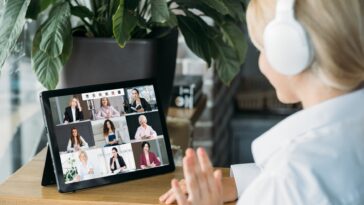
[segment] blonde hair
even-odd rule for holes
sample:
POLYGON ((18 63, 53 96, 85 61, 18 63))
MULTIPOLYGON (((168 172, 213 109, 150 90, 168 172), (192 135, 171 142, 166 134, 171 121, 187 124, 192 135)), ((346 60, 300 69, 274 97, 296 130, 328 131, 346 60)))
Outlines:
POLYGON ((145 115, 140 115, 138 118, 139 123, 141 123, 141 119, 142 120, 146 121, 147 124, 147 119, 145 115))
MULTIPOLYGON (((314 48, 314 60, 309 70, 316 74, 325 84, 333 88, 345 91, 353 90, 364 83, 364 4, 362 0, 296 0, 295 7, 295 16, 307 31, 314 48)), ((251 0, 248 7, 247 14, 248 29, 253 42, 259 50, 264 50, 263 39, 263 33, 266 26, 273 18, 275 14, 276 0, 251 0)))
POLYGON ((81 161, 81 155, 84 155, 86 159, 87 162, 88 158, 88 157, 86 152, 82 150, 79 152, 79 158, 81 161))
POLYGON ((75 96, 72 96, 69 101, 69 106, 72 106, 72 103, 74 99, 78 100, 79 99, 75 96))

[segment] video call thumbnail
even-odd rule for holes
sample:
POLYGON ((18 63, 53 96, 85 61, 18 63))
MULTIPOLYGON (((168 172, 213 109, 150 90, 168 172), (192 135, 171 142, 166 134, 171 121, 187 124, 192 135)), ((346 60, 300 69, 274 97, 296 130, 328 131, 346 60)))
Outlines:
POLYGON ((55 132, 61 160, 65 183, 71 183, 145 169, 157 167, 169 164, 163 135, 163 131, 156 101, 155 92, 152 85, 144 86, 92 92, 56 97, 50 99, 52 113, 52 117, 55 127, 55 132))

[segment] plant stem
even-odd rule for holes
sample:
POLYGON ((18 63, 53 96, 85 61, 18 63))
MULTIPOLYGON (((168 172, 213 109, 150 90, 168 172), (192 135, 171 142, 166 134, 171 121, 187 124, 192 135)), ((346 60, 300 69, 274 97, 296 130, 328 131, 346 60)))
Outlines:
POLYGON ((89 29, 92 33, 95 37, 97 34, 96 29, 95 31, 91 24, 88 23, 84 18, 80 18, 83 23, 84 23, 87 28, 89 28, 89 29))

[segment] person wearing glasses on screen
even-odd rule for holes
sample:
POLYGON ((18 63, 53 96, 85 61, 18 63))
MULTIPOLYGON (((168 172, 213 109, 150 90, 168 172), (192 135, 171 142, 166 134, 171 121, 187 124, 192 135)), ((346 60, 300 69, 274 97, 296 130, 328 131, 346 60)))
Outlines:
POLYGON ((72 97, 69 102, 69 106, 65 108, 64 117, 63 122, 65 123, 74 122, 78 121, 83 120, 84 116, 83 118, 82 108, 79 101, 76 97, 72 97))
POLYGON ((85 149, 89 148, 88 144, 84 139, 78 132, 77 127, 76 129, 75 127, 71 129, 71 135, 70 135, 67 147, 67 151, 70 152, 76 152, 81 150, 82 149, 80 148, 85 149))
POLYGON ((118 117, 120 116, 120 112, 117 111, 110 103, 109 99, 106 97, 104 97, 100 99, 100 107, 97 112, 96 116, 96 120, 101 119, 108 119, 114 117, 118 117))
POLYGON ((248 30, 253 43, 260 51, 259 68, 276 90, 277 98, 284 103, 302 103, 304 109, 288 117, 256 139, 251 145, 255 163, 231 166, 232 178, 222 178, 221 171, 214 171, 206 153, 202 148, 196 152, 188 148, 183 163, 185 181, 172 180, 172 189, 159 198, 163 203, 171 203, 176 200, 178 204, 221 204, 239 199, 238 205, 274 205, 309 204, 332 205, 360 205, 364 204, 364 80, 364 0, 250 0, 247 12, 248 30))

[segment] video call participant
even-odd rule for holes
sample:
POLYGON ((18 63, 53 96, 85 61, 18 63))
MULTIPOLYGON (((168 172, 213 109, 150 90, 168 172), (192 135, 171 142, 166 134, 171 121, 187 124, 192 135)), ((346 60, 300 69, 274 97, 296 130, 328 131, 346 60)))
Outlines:
POLYGON ((100 99, 100 107, 97 112, 96 117, 97 121, 99 119, 108 119, 114 117, 119 117, 120 115, 120 113, 112 106, 111 105, 109 99, 106 97, 100 99))
POLYGON ((79 135, 77 128, 72 128, 71 131, 70 140, 69 138, 67 149, 68 152, 74 152, 79 151, 82 147, 82 149, 89 148, 88 144, 84 139, 83 137, 79 135))
POLYGON ((135 135, 135 139, 138 140, 152 139, 157 137, 157 133, 156 132, 152 127, 147 124, 147 119, 145 115, 140 115, 138 118, 140 126, 138 128, 135 135))
POLYGON ((142 145, 143 152, 140 155, 139 164, 141 169, 153 168, 160 165, 161 164, 156 154, 150 151, 150 146, 149 142, 143 142, 142 145))
POLYGON ((79 101, 76 97, 72 97, 69 102, 69 106, 65 108, 63 123, 67 123, 72 122, 83 120, 84 117, 82 112, 82 108, 79 101))
POLYGON ((95 174, 95 170, 94 166, 88 159, 87 153, 84 151, 80 151, 79 156, 79 161, 77 167, 78 174, 76 177, 76 181, 78 181, 90 179, 95 178, 93 177, 95 174))
POLYGON ((120 145, 119 144, 120 134, 118 130, 115 129, 114 123, 110 120, 105 120, 104 122, 103 129, 103 133, 105 140, 106 144, 105 147, 108 146, 120 145))
POLYGON ((124 159, 123 161, 123 157, 118 154, 118 151, 116 147, 113 147, 112 150, 112 157, 110 159, 110 169, 112 173, 116 172, 117 173, 121 172, 126 169, 126 165, 124 159))
POLYGON ((132 90, 132 96, 133 102, 131 108, 132 111, 135 112, 139 112, 150 111, 152 110, 150 105, 145 99, 140 97, 140 94, 138 89, 134 88, 132 90))
POLYGON ((293 204, 358 205, 364 204, 364 128, 363 124, 364 120, 364 0, 295 0, 251 0, 246 13, 249 34, 254 44, 260 51, 259 68, 276 90, 277 98, 284 103, 302 103, 304 109, 286 118, 254 141, 251 147, 256 164, 244 164, 232 166, 233 178, 221 178, 221 171, 214 172, 206 152, 202 149, 197 150, 197 154, 189 148, 183 161, 185 182, 172 181, 172 189, 159 199, 163 202, 171 204, 176 199, 179 204, 207 204, 212 205, 235 200, 239 197, 238 205, 289 205, 293 204))

